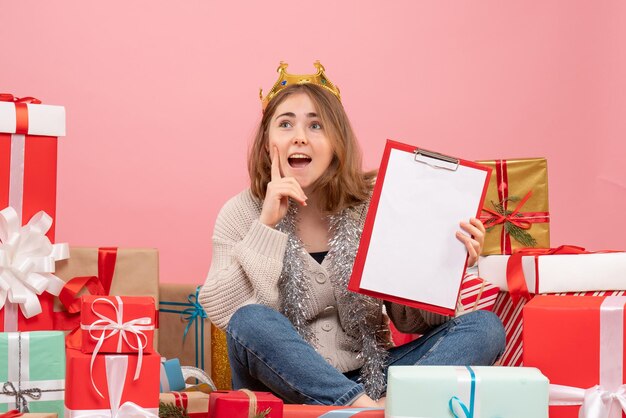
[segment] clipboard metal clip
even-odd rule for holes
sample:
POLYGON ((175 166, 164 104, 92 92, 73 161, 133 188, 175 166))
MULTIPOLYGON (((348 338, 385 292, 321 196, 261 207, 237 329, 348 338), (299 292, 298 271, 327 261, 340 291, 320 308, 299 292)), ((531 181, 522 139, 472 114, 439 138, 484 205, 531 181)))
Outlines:
POLYGON ((459 159, 453 157, 427 150, 418 148, 414 152, 415 156, 414 161, 424 163, 434 168, 445 169, 445 170, 456 171, 459 165, 459 159))

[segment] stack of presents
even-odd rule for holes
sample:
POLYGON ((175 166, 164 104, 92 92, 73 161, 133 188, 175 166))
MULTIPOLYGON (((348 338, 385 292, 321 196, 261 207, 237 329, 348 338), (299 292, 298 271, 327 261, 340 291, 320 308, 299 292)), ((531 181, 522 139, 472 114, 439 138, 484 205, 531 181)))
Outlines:
MULTIPOLYGON (((65 134, 65 108, 46 105, 33 98, 19 99, 4 93, 0 98, 0 364, 0 417, 269 417, 483 417, 530 418, 553 417, 619 418, 626 412, 626 364, 624 356, 626 253, 615 250, 590 251, 574 246, 550 247, 546 159, 484 161, 493 171, 482 218, 489 230, 477 273, 465 276, 456 314, 479 309, 493 310, 503 321, 506 332, 506 351, 494 367, 390 367, 388 379, 386 410, 325 406, 285 405, 270 393, 230 390, 230 374, 224 333, 211 325, 198 301, 197 285, 159 284, 157 250, 151 249, 69 247, 54 240, 56 194, 57 139, 65 134)), ((396 343, 407 337, 396 333, 396 343)))

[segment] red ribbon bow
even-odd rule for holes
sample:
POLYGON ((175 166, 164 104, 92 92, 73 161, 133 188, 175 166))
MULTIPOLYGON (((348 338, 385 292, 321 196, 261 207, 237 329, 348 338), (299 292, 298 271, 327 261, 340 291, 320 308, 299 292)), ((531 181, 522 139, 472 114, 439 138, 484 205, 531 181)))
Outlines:
MULTIPOLYGON (((83 289, 93 295, 105 296, 109 295, 115 269, 117 253, 117 248, 113 247, 104 247, 98 249, 98 276, 88 276, 74 277, 67 282, 59 294, 59 299, 67 311, 56 312, 54 320, 56 330, 74 330, 71 335, 81 335, 75 331, 79 326, 80 318, 78 314, 81 309, 81 302, 80 295, 83 289)), ((71 339, 68 335, 68 342, 71 339)))
POLYGON ((481 220, 484 220, 485 226, 490 227, 507 222, 511 223, 523 229, 530 229, 532 223, 526 219, 523 214, 519 213, 524 204, 525 204, 532 195, 532 191, 529 191, 523 199, 519 202, 514 211, 509 214, 502 214, 486 208, 481 210, 492 215, 491 217, 487 218, 485 216, 481 216, 481 220))

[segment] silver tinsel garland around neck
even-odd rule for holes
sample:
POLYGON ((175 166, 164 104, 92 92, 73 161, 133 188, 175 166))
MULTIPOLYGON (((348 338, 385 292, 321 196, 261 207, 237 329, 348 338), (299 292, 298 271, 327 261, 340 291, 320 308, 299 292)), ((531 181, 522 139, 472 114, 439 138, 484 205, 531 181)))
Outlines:
MULTIPOLYGON (((369 396, 374 399, 378 399, 384 394, 386 383, 384 369, 388 356, 385 339, 378 336, 387 331, 381 320, 381 302, 367 296, 350 292, 347 287, 358 248, 362 230, 353 209, 345 209, 339 214, 330 216, 330 235, 328 256, 332 283, 336 295, 341 324, 349 335, 357 339, 361 351, 357 354, 364 362, 360 374, 360 380, 369 396)), ((305 315, 304 301, 307 300, 309 291, 305 260, 306 252, 301 241, 297 236, 297 207, 291 203, 287 214, 276 228, 289 235, 279 283, 283 312, 303 338, 314 346, 316 345, 315 335, 310 328, 305 315)))

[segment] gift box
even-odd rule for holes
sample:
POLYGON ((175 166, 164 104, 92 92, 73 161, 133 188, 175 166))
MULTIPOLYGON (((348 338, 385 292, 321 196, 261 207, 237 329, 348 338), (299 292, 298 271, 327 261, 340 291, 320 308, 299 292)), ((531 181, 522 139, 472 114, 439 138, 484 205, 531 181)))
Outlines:
POLYGON ((496 301, 500 289, 491 283, 471 273, 466 273, 463 280, 459 297, 457 304, 456 315, 457 316, 476 310, 485 310, 492 311, 496 301))
POLYGON ((172 404, 184 409, 188 414, 190 418, 205 418, 208 416, 209 406, 209 394, 201 392, 179 392, 175 391, 171 392, 161 393, 159 397, 160 402, 167 404, 172 404))
POLYGON ((536 368, 467 366, 389 366, 385 417, 471 417, 548 418, 548 379, 536 368))
POLYGON ((285 404, 283 407, 283 418, 345 418, 349 417, 366 418, 384 418, 384 408, 361 408, 334 406, 310 405, 305 405, 285 404))
POLYGON ((482 213, 480 218, 487 229, 482 254, 511 254, 514 249, 528 247, 549 248, 549 220, 547 162, 545 158, 529 158, 527 159, 516 159, 479 161, 480 164, 488 166, 493 170, 482 213))
POLYGON ((575 297, 537 296, 524 307, 524 364, 540 368, 555 386, 551 386, 551 404, 556 405, 550 407, 550 417, 555 418, 577 417, 582 404, 587 418, 606 417, 622 417, 622 407, 626 409, 626 398, 624 394, 626 370, 626 362, 624 358, 626 340, 624 331, 626 296, 592 297, 575 297))
POLYGON ((553 293, 626 289, 626 252, 590 252, 581 247, 569 246, 562 246, 554 249, 541 249, 522 251, 515 255, 494 255, 480 258, 478 263, 480 276, 499 286, 504 290, 509 290, 509 280, 515 281, 513 274, 517 274, 525 283, 530 293, 553 293))
POLYGON ((3 414, 0 412, 0 418, 58 418, 58 414, 54 413, 21 413, 16 410, 13 410, 3 414))
POLYGON ((162 360, 160 370, 160 392, 167 392, 184 390, 186 386, 179 359, 172 359, 164 361, 162 360))
POLYGON ((226 336, 225 332, 212 324, 211 327, 211 377, 217 388, 221 390, 230 390, 232 387, 231 373, 228 355, 226 336))
MULTIPOLYGON (((103 296, 144 296, 153 298, 156 304, 159 300, 158 250, 146 248, 86 247, 71 247, 71 258, 57 263, 56 273, 66 284, 55 303, 55 329, 64 330, 70 330, 79 326, 81 305, 80 296, 88 294, 103 296)), ((158 330, 155 330, 153 347, 158 350, 158 330)))
POLYGON ((209 408, 209 418, 248 418, 263 413, 264 418, 282 418, 283 414, 283 402, 275 396, 267 392, 254 392, 243 389, 236 391, 218 391, 210 393, 209 408))
MULTIPOLYGON (((40 100, 32 98, 19 99, 9 94, 0 94, 0 209, 10 206, 15 209, 20 219, 27 220, 40 211, 45 211, 54 221, 56 213, 57 144, 57 138, 65 135, 65 108, 61 106, 42 105, 40 100)), ((46 233, 50 240, 54 242, 54 223, 46 233)))
MULTIPOLYGON (((499 365, 508 366, 521 366, 523 363, 523 338, 522 334, 523 324, 523 309, 528 300, 523 298, 515 301, 508 292, 500 292, 496 300, 493 312, 501 319, 505 329, 505 339, 506 343, 505 350, 498 362, 499 365)), ((619 296, 624 295, 625 291, 592 291, 588 292, 572 292, 555 294, 559 296, 575 296, 579 297, 598 296, 619 296)))
POLYGON ((161 355, 167 358, 175 357, 179 359, 181 365, 192 366, 211 372, 211 324, 203 308, 198 301, 199 286, 192 284, 167 284, 161 283, 160 288, 159 319, 159 327, 161 331, 161 338, 159 342, 159 351, 161 355))
POLYGON ((591 268, 587 268, 587 279, 580 275, 578 280, 570 282, 570 277, 580 274, 573 271, 569 264, 574 259, 576 265, 596 263, 598 271, 608 271, 612 268, 619 271, 620 261, 613 262, 613 267, 600 265, 599 259, 607 259, 606 263, 612 264, 611 259, 615 260, 614 256, 622 256, 622 252, 591 254, 580 247, 570 246, 563 246, 551 249, 522 249, 511 255, 493 255, 479 258, 479 274, 509 291, 500 293, 497 298, 494 311, 501 319, 505 328, 506 338, 506 349, 498 363, 507 366, 520 366, 522 362, 522 327, 523 323, 522 310, 526 303, 538 289, 542 291, 550 291, 579 296, 602 295, 620 295, 623 291, 595 291, 604 288, 624 288, 625 281, 618 278, 616 272, 615 279, 608 280, 604 279, 596 280, 596 275, 591 268), (594 260, 585 261, 586 257, 594 255, 594 260), (570 292, 562 292, 565 290, 573 290, 570 292), (545 269, 539 266, 548 266, 545 269))
POLYGON ((141 358, 137 355, 108 355, 102 354, 95 356, 83 353, 79 350, 68 348, 66 352, 67 359, 66 372, 67 378, 65 404, 67 418, 80 417, 109 416, 112 411, 123 411, 136 414, 132 416, 156 417, 158 413, 159 399, 159 386, 160 356, 156 353, 144 354, 141 358))
POLYGON ((9 332, 53 329, 52 297, 59 294, 65 282, 54 275, 56 262, 69 258, 69 246, 65 244, 52 244, 45 234, 52 222, 52 218, 44 212, 39 212, 23 227, 16 211, 10 207, 0 210, 0 331, 9 332))
POLYGON ((155 328, 155 307, 154 300, 150 297, 115 296, 99 296, 87 295, 82 297, 81 321, 82 339, 81 350, 85 353, 149 353, 153 352, 153 336, 155 328))
POLYGON ((37 331, 33 332, 0 333, 0 413, 15 409, 28 410, 32 412, 51 412, 63 416, 64 409, 63 405, 65 382, 65 351, 64 336, 62 332, 54 331, 37 331))

